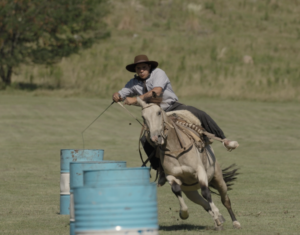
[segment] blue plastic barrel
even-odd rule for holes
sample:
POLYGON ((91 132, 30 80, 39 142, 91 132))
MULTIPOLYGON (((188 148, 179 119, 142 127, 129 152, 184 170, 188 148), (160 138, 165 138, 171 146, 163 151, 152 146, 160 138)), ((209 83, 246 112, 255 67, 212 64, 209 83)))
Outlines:
POLYGON ((148 183, 150 182, 150 168, 148 167, 138 167, 134 168, 126 168, 118 169, 96 170, 84 170, 84 178, 83 176, 85 186, 96 186, 100 184, 107 183, 122 184, 127 185, 125 184, 135 183, 139 184, 148 183))
POLYGON ((95 161, 83 162, 79 161, 81 162, 70 162, 70 235, 75 235, 75 224, 74 207, 73 192, 73 188, 83 186, 84 171, 87 170, 95 170, 114 169, 125 168, 126 166, 126 162, 124 161, 95 161))
POLYGON ((61 149, 61 162, 60 160, 61 165, 61 169, 60 190, 60 214, 63 215, 69 215, 70 213, 70 177, 69 172, 70 166, 70 162, 83 161, 99 161, 103 160, 104 150, 100 149, 87 149, 83 150, 67 149, 61 149))
POLYGON ((97 187, 86 186, 73 189, 74 194, 76 226, 75 231, 76 235, 81 235, 120 234, 135 235, 139 234, 148 235, 158 235, 157 198, 156 183, 131 184, 116 184, 112 182, 108 183, 98 184, 97 187))

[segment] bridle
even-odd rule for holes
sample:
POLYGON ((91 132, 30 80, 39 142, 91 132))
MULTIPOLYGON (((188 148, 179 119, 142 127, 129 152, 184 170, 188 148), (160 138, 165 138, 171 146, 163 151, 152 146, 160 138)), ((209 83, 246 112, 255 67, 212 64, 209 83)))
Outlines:
MULTIPOLYGON (((162 137, 164 140, 165 141, 168 135, 169 130, 170 129, 166 127, 174 128, 172 124, 170 124, 166 115, 162 108, 160 108, 162 118, 161 123, 161 131, 160 133, 162 137)), ((148 134, 150 134, 150 130, 146 123, 145 124, 145 119, 142 131, 143 130, 148 132, 148 134)), ((151 107, 157 104, 150 104, 145 107, 142 107, 142 111, 143 110, 147 108, 151 107)))
MULTIPOLYGON (((165 143, 170 129, 175 127, 171 124, 170 124, 164 111, 160 108, 162 118, 161 121, 161 131, 160 133, 164 141, 165 143)), ((155 148, 159 147, 151 140, 150 135, 150 130, 144 119, 144 121, 139 138, 140 139, 146 133, 148 134, 146 135, 145 135, 149 144, 155 148)), ((139 151, 142 163, 143 163, 142 168, 144 165, 145 167, 148 162, 154 155, 156 151, 153 151, 146 161, 143 161, 142 155, 140 149, 140 140, 139 142, 139 151)), ((157 104, 149 104, 146 106, 141 108, 143 110, 157 104)))

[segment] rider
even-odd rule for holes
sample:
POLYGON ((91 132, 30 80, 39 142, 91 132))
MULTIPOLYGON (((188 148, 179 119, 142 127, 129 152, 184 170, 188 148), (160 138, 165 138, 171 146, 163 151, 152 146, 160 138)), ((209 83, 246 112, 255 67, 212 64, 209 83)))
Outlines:
MULTIPOLYGON (((198 118, 203 128, 207 131, 222 139, 225 147, 229 150, 231 150, 231 141, 226 138, 223 132, 211 117, 203 111, 191 106, 188 106, 178 102, 178 98, 172 88, 170 81, 163 69, 157 68, 159 62, 153 61, 149 61, 147 55, 139 55, 134 58, 134 63, 126 66, 127 70, 136 74, 119 92, 115 92, 112 97, 115 102, 124 101, 124 104, 133 105, 137 103, 137 98, 133 96, 139 96, 143 100, 151 99, 153 90, 158 96, 162 96, 161 108, 165 111, 184 110, 188 110, 198 118)), ((145 138, 142 138, 141 141, 145 151, 148 156, 154 151, 154 148, 147 142, 145 138)), ((160 164, 157 158, 154 157, 150 159, 152 168, 156 170, 158 169, 160 164)))

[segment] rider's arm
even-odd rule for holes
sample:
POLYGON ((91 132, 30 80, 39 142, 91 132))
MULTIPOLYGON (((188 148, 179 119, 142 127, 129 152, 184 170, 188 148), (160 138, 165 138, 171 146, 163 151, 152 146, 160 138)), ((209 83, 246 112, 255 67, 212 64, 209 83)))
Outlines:
MULTIPOLYGON (((160 69, 157 69, 152 76, 154 76, 151 82, 152 82, 151 86, 152 84, 153 89, 144 94, 140 96, 139 96, 142 100, 147 101, 147 99, 153 98, 152 97, 152 92, 154 91, 157 95, 158 97, 162 97, 164 91, 167 87, 167 86, 170 82, 170 81, 164 71, 160 69)), ((135 97, 130 98, 129 96, 125 101, 125 104, 132 105, 132 104, 136 104, 137 101, 135 97)))
POLYGON ((112 99, 116 102, 118 102, 124 100, 125 98, 137 95, 135 90, 133 89, 134 83, 132 78, 125 86, 125 87, 123 88, 119 91, 114 93, 112 97, 112 99))
MULTIPOLYGON (((142 100, 146 101, 148 99, 152 98, 152 96, 153 90, 157 95, 158 97, 162 97, 164 91, 170 83, 170 81, 166 74, 163 70, 159 69, 158 69, 154 71, 152 76, 154 76, 152 80, 151 81, 151 86, 149 86, 154 88, 141 96, 139 96, 142 100)), ((129 105, 136 104, 137 100, 136 101, 136 97, 126 97, 126 99, 124 103, 129 105)))
POLYGON ((139 96, 142 100, 146 101, 145 100, 152 98, 152 95, 154 91, 159 97, 162 96, 163 92, 163 91, 162 87, 154 87, 153 89, 144 94, 140 96, 139 96))
MULTIPOLYGON (((156 96, 161 96, 163 93, 163 89, 160 87, 154 87, 153 89, 146 93, 140 96, 139 96, 142 100, 146 101, 151 98, 152 98, 152 92, 154 92, 158 95, 156 96)), ((131 105, 135 105, 137 102, 137 98, 135 97, 126 97, 124 104, 131 105)))
POLYGON ((152 85, 154 88, 148 92, 140 96, 141 99, 145 101, 148 99, 152 98, 152 93, 155 92, 158 97, 162 97, 163 93, 167 86, 170 82, 167 76, 163 70, 159 69, 160 70, 155 71, 155 77, 152 81, 152 85))

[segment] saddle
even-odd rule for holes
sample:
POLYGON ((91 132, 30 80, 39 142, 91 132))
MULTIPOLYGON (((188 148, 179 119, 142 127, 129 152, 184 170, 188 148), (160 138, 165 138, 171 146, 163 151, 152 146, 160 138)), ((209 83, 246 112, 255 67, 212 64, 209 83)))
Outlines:
POLYGON ((202 126, 190 123, 186 120, 174 113, 168 117, 172 124, 176 132, 178 140, 182 143, 185 142, 185 145, 181 144, 183 146, 180 150, 174 151, 164 151, 164 154, 170 157, 178 158, 184 153, 190 151, 193 145, 196 147, 201 154, 200 155, 203 164, 206 170, 207 170, 208 165, 214 165, 216 160, 214 154, 209 145, 213 143, 207 138, 206 133, 211 134, 207 132, 202 126), (189 138, 189 143, 182 140, 183 134, 189 138))
POLYGON ((222 142, 227 151, 231 151, 235 149, 239 146, 238 142, 226 139, 222 139, 218 137, 213 134, 206 131, 201 125, 200 121, 193 114, 186 110, 178 110, 180 111, 175 110, 177 111, 172 111, 167 113, 167 117, 177 116, 177 119, 176 124, 187 127, 194 130, 198 133, 203 136, 205 144, 207 145, 212 144, 214 140, 216 140, 222 142))
POLYGON ((209 138, 215 136, 212 134, 207 132, 202 126, 195 124, 192 123, 181 117, 175 113, 174 113, 169 116, 168 116, 176 126, 178 128, 184 133, 195 143, 196 147, 200 150, 204 148, 204 147, 213 143, 213 139, 209 138))
MULTIPOLYGON (((173 115, 168 116, 168 120, 174 129, 175 129, 178 140, 180 142, 181 148, 175 150, 169 151, 164 150, 165 154, 170 156, 171 157, 177 158, 183 154, 184 152, 188 152, 194 144, 201 153, 202 153, 204 148, 212 143, 205 135, 205 133, 207 133, 204 128, 198 125, 190 123, 175 113, 171 114, 173 115), (188 137, 189 141, 186 141, 186 138, 183 136, 188 137)), ((156 149, 155 153, 155 157, 159 157, 159 152, 160 148, 154 145, 150 139, 147 133, 145 133, 148 142, 156 149)))

